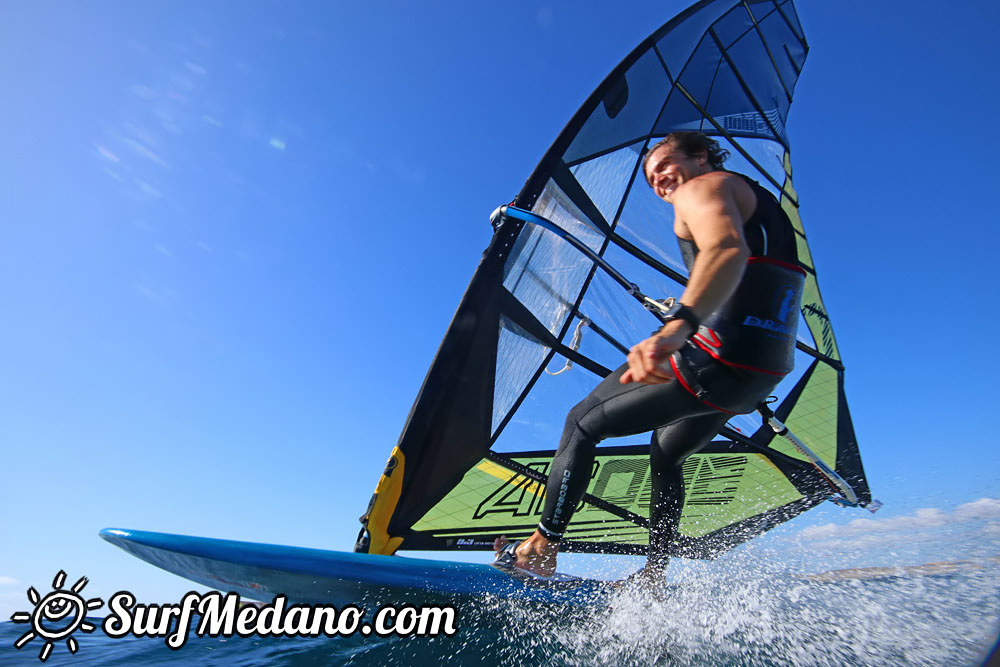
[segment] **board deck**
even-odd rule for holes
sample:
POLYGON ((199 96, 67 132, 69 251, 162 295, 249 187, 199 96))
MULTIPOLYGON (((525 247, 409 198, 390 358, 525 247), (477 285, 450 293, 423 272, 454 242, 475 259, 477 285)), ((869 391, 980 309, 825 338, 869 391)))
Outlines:
POLYGON ((592 605, 605 598, 609 590, 608 582, 558 574, 547 580, 515 576, 486 564, 469 563, 334 551, 112 528, 100 531, 101 537, 137 557, 172 573, 220 591, 238 593, 242 598, 269 602, 279 594, 297 603, 366 604, 456 602, 488 596, 575 605, 592 605))

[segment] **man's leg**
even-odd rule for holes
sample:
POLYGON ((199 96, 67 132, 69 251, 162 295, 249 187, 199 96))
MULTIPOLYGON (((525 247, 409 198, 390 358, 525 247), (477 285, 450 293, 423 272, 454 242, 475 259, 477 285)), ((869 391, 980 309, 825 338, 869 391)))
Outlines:
POLYGON ((717 413, 693 397, 677 382, 649 385, 634 383, 623 385, 618 380, 627 368, 625 364, 606 378, 580 403, 568 415, 562 438, 548 478, 544 508, 538 530, 517 548, 518 566, 544 576, 554 573, 557 545, 589 483, 597 443, 606 438, 647 432, 685 417, 708 414, 714 417, 717 413))
POLYGON ((647 569, 661 571, 667 566, 669 548, 676 535, 684 502, 682 467, 685 459, 705 446, 718 434, 731 415, 715 411, 710 413, 689 417, 675 422, 656 430, 652 438, 650 456, 652 487, 650 510, 650 520, 651 526, 647 569))

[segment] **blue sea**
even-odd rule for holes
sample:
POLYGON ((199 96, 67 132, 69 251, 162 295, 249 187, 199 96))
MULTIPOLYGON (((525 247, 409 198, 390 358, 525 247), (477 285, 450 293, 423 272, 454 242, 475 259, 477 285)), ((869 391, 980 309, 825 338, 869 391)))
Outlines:
MULTIPOLYGON (((55 643, 45 665, 394 665, 573 665, 978 665, 982 663, 997 637, 1000 612, 1000 566, 995 559, 954 565, 901 569, 842 571, 818 578, 759 571, 750 573, 694 568, 657 593, 625 589, 597 607, 579 609, 527 606, 485 598, 458 608, 458 632, 452 636, 396 638, 372 637, 228 639, 193 636, 180 650, 171 650, 158 638, 111 639, 102 632, 99 619, 91 619, 97 629, 91 634, 75 633, 80 648, 72 655, 63 641, 55 643)), ((0 665, 40 665, 41 639, 37 637, 19 650, 12 646, 30 625, 0 622, 0 665)))

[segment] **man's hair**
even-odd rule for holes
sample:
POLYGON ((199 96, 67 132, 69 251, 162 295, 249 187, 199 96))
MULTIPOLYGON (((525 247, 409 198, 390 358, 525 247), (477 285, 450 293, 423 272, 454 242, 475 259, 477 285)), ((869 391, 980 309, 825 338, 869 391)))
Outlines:
POLYGON ((713 170, 721 170, 725 161, 729 156, 729 152, 721 147, 717 141, 699 132, 689 131, 677 131, 669 134, 662 140, 650 148, 644 156, 642 167, 644 172, 649 156, 659 147, 670 144, 690 157, 694 157, 701 153, 705 153, 709 164, 713 170))

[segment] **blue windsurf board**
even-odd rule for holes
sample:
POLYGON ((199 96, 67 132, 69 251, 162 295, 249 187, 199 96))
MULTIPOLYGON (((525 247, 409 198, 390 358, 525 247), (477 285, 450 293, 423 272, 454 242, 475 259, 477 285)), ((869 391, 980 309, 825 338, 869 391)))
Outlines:
POLYGON ((226 592, 235 592, 244 598, 268 602, 283 594, 289 601, 303 603, 349 604, 430 603, 437 601, 459 602, 491 595, 497 598, 591 606, 605 599, 611 589, 608 582, 559 574, 543 579, 482 564, 324 550, 112 528, 100 531, 101 537, 131 554, 163 569, 208 587, 226 592))

